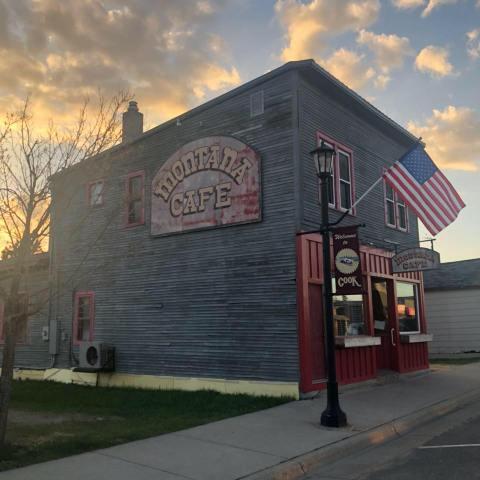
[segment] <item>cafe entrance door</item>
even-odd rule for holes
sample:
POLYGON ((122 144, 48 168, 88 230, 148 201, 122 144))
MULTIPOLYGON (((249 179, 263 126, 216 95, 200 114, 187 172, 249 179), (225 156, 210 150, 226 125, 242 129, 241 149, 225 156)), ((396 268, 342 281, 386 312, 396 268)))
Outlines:
POLYGON ((398 345, 396 328, 395 305, 394 289, 393 281, 374 277, 372 280, 372 301, 373 311, 374 331, 376 336, 381 338, 381 345, 376 346, 376 353, 377 369, 396 370, 397 364, 398 345))

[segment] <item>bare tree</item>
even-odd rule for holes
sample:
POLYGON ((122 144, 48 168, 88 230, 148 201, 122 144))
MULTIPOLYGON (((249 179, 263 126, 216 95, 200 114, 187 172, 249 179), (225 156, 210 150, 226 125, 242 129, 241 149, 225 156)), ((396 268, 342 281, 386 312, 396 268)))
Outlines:
POLYGON ((0 231, 6 238, 6 246, 1 255, 10 265, 7 283, 0 286, 0 298, 4 306, 4 342, 0 388, 0 450, 5 443, 8 412, 11 395, 17 338, 23 322, 40 309, 42 305, 30 305, 26 300, 21 289, 28 285, 28 277, 33 255, 47 248, 50 221, 51 195, 49 183, 50 177, 71 166, 97 154, 116 144, 121 137, 121 113, 132 96, 127 92, 120 92, 109 100, 100 95, 95 103, 85 99, 77 120, 71 128, 59 128, 52 121, 43 133, 35 128, 31 105, 29 99, 25 101, 23 109, 15 114, 9 114, 0 130, 0 231))

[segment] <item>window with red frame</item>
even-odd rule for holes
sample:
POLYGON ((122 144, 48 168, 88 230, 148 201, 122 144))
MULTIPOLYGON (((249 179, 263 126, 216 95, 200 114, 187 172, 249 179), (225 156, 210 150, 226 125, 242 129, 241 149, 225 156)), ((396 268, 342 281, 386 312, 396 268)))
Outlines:
POLYGON ((387 226, 403 231, 408 231, 408 209, 404 201, 392 188, 387 182, 384 182, 385 210, 385 221, 387 226))
POLYGON ((88 184, 88 203, 90 207, 98 206, 103 205, 104 201, 104 180, 98 180, 88 184))
POLYGON ((127 226, 132 226, 139 225, 144 223, 144 172, 137 172, 128 175, 126 181, 126 201, 127 215, 126 222, 127 226))
POLYGON ((75 294, 74 307, 73 338, 74 343, 77 344, 84 341, 93 341, 95 308, 94 301, 94 292, 78 292, 75 294))
POLYGON ((319 143, 323 140, 326 146, 334 148, 335 152, 333 166, 333 172, 328 183, 328 190, 329 206, 342 211, 348 210, 351 208, 354 196, 354 184, 353 173, 352 152, 341 144, 324 135, 319 133, 317 138, 319 143))
MULTIPOLYGON (((14 320, 15 324, 17 344, 22 344, 26 343, 27 339, 28 327, 28 297, 26 293, 19 293, 19 301, 18 314, 14 320)), ((4 343, 5 339, 5 327, 6 329, 5 320, 5 304, 2 302, 0 302, 0 342, 4 343)))

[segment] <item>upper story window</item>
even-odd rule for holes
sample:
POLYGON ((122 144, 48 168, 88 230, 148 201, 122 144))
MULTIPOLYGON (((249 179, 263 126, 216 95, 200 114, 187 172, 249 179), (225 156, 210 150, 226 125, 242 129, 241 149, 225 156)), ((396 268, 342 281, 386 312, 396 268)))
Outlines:
POLYGON ((134 226, 144 224, 144 171, 139 172, 135 172, 128 175, 126 179, 126 226, 134 226))
POLYGON ((104 199, 104 180, 97 180, 99 181, 90 182, 87 187, 87 196, 88 204, 90 207, 103 205, 104 199))
POLYGON ((84 341, 93 341, 94 319, 95 310, 94 301, 94 292, 78 292, 75 294, 74 307, 74 317, 72 333, 74 345, 84 341))
POLYGON ((408 231, 408 209, 404 201, 392 188, 387 182, 384 182, 385 210, 385 221, 387 226, 403 231, 408 231))
MULTIPOLYGON (((321 133, 317 133, 318 144, 323 140, 325 145, 335 149, 334 163, 333 168, 333 173, 329 180, 328 197, 330 207, 343 211, 351 209, 354 196, 354 186, 353 163, 352 151, 344 146, 321 133)), ((354 208, 350 213, 355 214, 354 208)))
POLYGON ((263 90, 257 92, 250 95, 250 116, 252 117, 260 115, 264 113, 264 97, 263 90))

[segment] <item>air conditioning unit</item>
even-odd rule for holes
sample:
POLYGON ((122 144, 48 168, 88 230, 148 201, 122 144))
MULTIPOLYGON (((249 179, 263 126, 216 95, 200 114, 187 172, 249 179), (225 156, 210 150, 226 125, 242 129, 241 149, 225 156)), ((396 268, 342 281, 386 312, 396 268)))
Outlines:
POLYGON ((115 349, 113 346, 100 342, 81 342, 79 350, 79 370, 86 371, 113 371, 115 364, 115 349))

